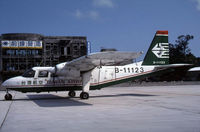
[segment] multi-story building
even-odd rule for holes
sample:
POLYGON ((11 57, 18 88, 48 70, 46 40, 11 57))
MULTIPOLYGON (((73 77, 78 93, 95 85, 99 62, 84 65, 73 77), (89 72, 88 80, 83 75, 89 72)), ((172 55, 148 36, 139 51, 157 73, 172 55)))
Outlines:
POLYGON ((4 76, 9 73, 21 73, 30 68, 36 66, 54 66, 59 63, 69 61, 71 60, 87 54, 87 41, 86 37, 82 36, 46 36, 38 34, 26 33, 11 33, 7 34, 2 34, 0 37, 0 69, 1 75, 3 74, 4 76))

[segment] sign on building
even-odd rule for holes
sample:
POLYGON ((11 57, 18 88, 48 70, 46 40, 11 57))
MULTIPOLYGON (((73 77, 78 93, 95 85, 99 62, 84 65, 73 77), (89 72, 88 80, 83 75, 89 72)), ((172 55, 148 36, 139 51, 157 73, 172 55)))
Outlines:
POLYGON ((2 48, 11 48, 24 49, 22 48, 27 49, 27 48, 30 49, 42 49, 42 41, 29 41, 19 40, 15 41, 11 40, 2 40, 1 43, 2 48))

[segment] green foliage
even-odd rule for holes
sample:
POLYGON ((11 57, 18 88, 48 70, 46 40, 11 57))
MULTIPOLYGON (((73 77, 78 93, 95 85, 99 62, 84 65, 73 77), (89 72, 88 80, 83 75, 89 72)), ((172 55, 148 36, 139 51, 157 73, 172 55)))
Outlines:
POLYGON ((175 42, 175 44, 169 44, 170 56, 170 62, 171 64, 176 63, 187 63, 197 65, 199 65, 199 61, 200 62, 198 58, 197 58, 191 53, 191 49, 189 47, 189 41, 193 39, 194 37, 191 35, 180 35, 175 42))

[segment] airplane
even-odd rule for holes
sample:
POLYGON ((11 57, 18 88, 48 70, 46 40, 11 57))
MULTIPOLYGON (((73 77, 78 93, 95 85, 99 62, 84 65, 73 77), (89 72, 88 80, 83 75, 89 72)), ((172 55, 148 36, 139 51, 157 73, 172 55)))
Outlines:
POLYGON ((19 91, 23 93, 32 92, 40 93, 41 92, 46 92, 69 91, 68 94, 71 98, 76 96, 76 91, 81 91, 80 96, 81 99, 88 99, 90 90, 98 90, 102 88, 121 83, 137 79, 141 79, 158 74, 161 74, 167 70, 171 68, 187 66, 191 64, 169 64, 169 50, 168 35, 168 31, 157 31, 152 41, 143 61, 131 63, 124 65, 123 66, 124 62, 128 62, 132 61, 140 56, 143 52, 125 52, 113 51, 93 53, 81 57, 68 62, 58 64, 54 67, 34 67, 27 71, 21 76, 14 77, 7 80, 2 83, 2 87, 6 88, 5 100, 12 100, 12 96, 9 92, 9 90, 19 91))

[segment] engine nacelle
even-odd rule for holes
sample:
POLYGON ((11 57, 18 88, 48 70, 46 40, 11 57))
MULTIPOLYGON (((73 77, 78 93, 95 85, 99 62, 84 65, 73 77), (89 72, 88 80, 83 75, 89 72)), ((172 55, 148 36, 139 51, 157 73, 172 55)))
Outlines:
POLYGON ((50 72, 60 77, 68 78, 73 79, 71 78, 76 78, 80 77, 80 70, 76 69, 78 68, 72 67, 68 67, 67 68, 66 63, 67 62, 58 64, 49 71, 50 72))

